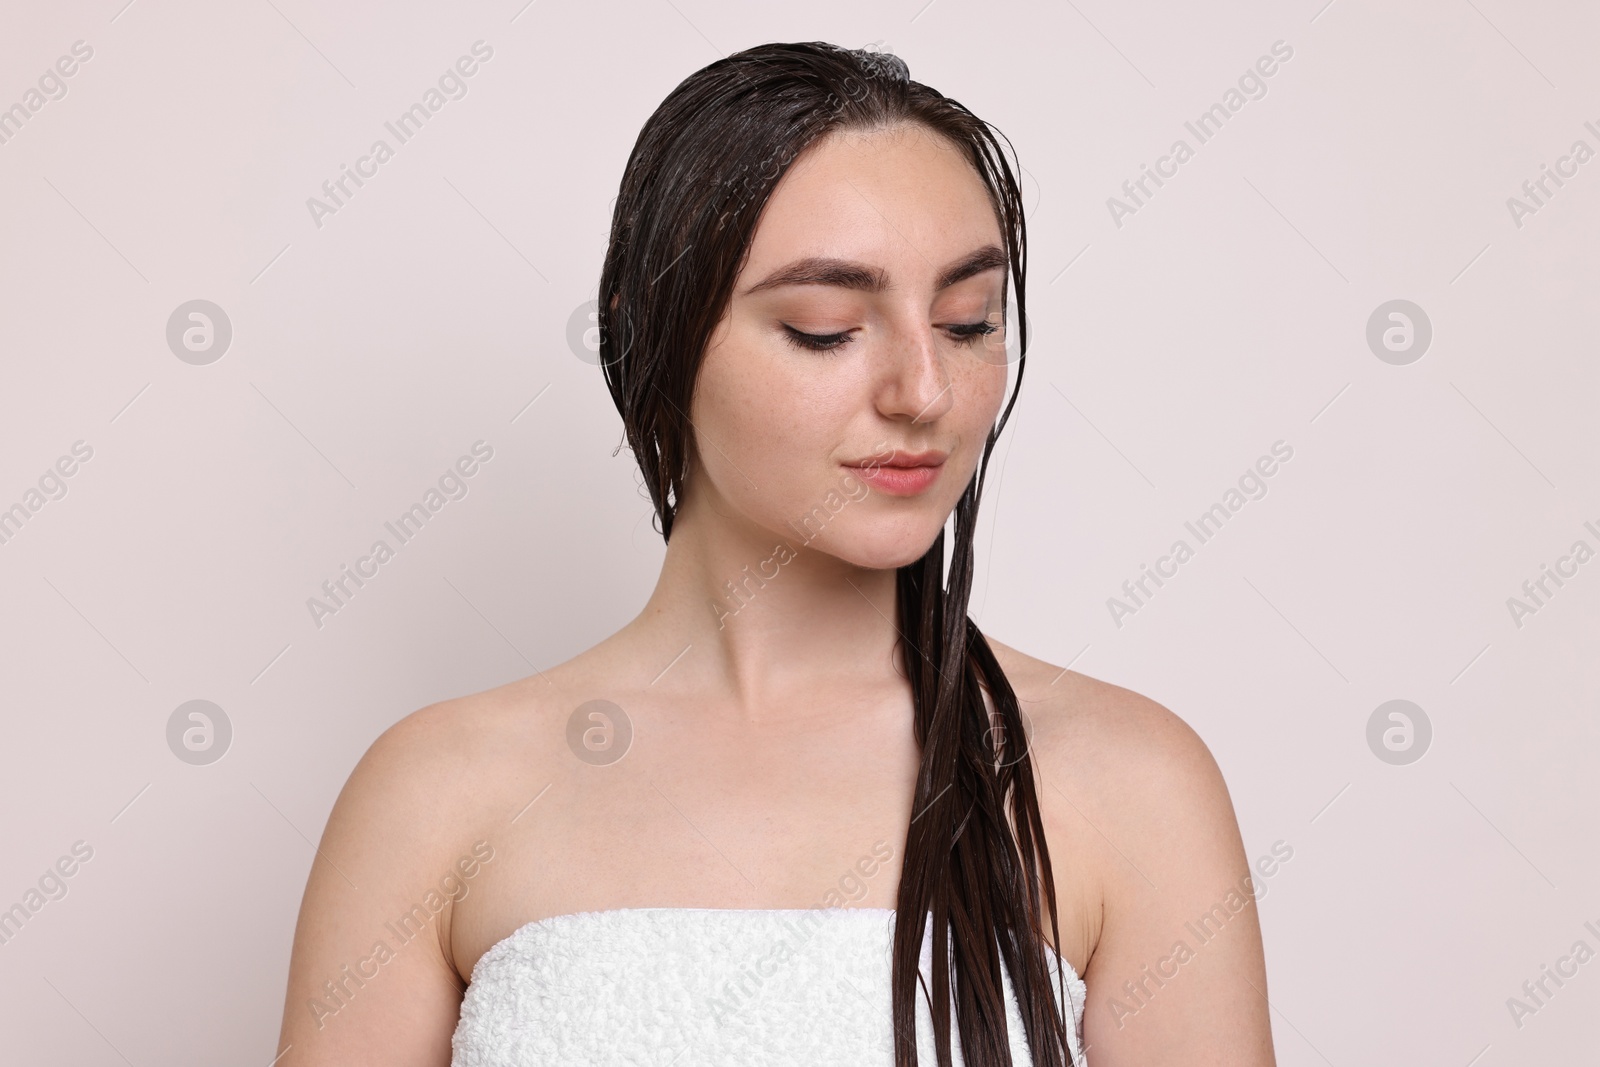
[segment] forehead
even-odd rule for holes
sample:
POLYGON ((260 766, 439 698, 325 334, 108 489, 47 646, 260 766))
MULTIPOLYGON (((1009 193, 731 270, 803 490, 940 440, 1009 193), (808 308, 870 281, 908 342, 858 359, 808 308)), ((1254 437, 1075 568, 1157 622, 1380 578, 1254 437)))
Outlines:
POLYGON ((998 220, 986 187, 960 148, 924 127, 907 125, 888 129, 835 131, 816 142, 795 160, 770 196, 758 223, 741 277, 746 282, 801 256, 828 256, 881 264, 893 279, 932 281, 947 262, 985 244, 1004 245, 998 220))

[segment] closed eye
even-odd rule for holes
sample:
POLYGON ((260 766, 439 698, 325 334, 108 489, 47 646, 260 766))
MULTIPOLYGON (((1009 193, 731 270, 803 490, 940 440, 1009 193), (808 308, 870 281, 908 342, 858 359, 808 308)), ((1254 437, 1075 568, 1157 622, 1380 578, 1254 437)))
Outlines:
MULTIPOLYGON (((792 345, 805 350, 830 353, 839 351, 850 342, 853 331, 822 335, 806 333, 784 324, 786 337, 792 345)), ((985 320, 974 323, 951 324, 945 328, 958 343, 968 346, 975 344, 979 338, 993 334, 1000 327, 985 320)))
POLYGON ((971 344, 978 338, 990 335, 997 331, 1000 327, 985 320, 975 323, 954 325, 947 327, 953 335, 961 339, 966 343, 971 344))
POLYGON ((819 335, 806 333, 784 324, 785 334, 792 345, 805 350, 827 352, 836 351, 849 342, 850 331, 835 334, 819 335))

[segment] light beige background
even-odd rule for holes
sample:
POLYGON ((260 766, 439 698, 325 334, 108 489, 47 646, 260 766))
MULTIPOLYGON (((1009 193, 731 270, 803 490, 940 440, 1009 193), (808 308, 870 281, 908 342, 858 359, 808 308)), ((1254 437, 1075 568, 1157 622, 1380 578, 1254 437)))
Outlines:
POLYGON ((1590 961, 1519 1027, 1506 1002, 1600 923, 1597 840, 1600 560, 1589 561, 1518 627, 1506 601, 1600 523, 1595 345, 1600 159, 1592 160, 1518 227, 1506 201, 1580 139, 1600 150, 1597 10, 1575 2, 1007 3, 738 4, 703 0, 460 5, 112 0, 11 8, 0 41, 0 107, 15 103, 80 39, 94 54, 0 149, 0 507, 11 507, 80 439, 94 454, 1 550, 0 909, 18 902, 77 840, 94 854, 0 951, 0 1059, 23 1064, 261 1064, 273 1060, 293 922, 315 842, 342 781, 377 733, 418 706, 505 682, 573 656, 628 620, 647 596, 663 551, 598 369, 568 346, 568 322, 593 294, 621 167, 643 120, 677 82, 717 56, 770 39, 876 43, 1009 135, 1024 163, 1031 239, 1029 372, 984 505, 974 617, 1002 641, 1157 698, 1199 730, 1227 775, 1250 856, 1292 845, 1261 904, 1280 1064, 1569 1064, 1593 1053, 1600 961, 1590 961), (495 456, 340 613, 316 627, 305 604, 480 438, 495 456), (1294 456, 1137 614, 1116 625, 1106 604, 1279 439, 1294 456), (1119 228, 1105 202, 1160 155, 1277 40, 1294 50, 1255 98, 1119 228), (479 39, 494 55, 335 215, 315 225, 306 204, 479 39), (1364 338, 1371 312, 1393 298, 1415 301, 1432 321, 1432 346, 1408 366, 1379 361, 1364 338), (193 767, 168 750, 167 718, 192 698, 223 707, 234 735, 220 761, 193 767), (198 297, 225 309, 234 339, 209 366, 180 362, 164 338, 173 309, 198 297), (1368 749, 1368 717, 1391 698, 1419 704, 1434 730, 1423 759, 1391 766, 1368 749))

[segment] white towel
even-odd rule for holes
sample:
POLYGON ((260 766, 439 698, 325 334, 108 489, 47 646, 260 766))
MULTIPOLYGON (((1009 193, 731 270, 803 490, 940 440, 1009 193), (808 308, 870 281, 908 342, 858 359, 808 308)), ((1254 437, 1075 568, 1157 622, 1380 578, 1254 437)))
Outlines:
MULTIPOLYGON (((527 924, 490 948, 475 965, 453 1037, 452 1067, 829 1067, 893 1067, 890 982, 894 910, 879 908, 766 909, 630 908, 563 915, 527 924)), ((1078 1067, 1087 1067, 1081 1051, 1085 987, 1069 963, 1047 949, 1046 959, 1063 973, 1075 1023, 1068 1033, 1078 1067)), ((1008 1035, 1016 1067, 1030 1064, 1020 1013, 1008 978, 1005 984, 1008 1035)), ((928 1002, 919 985, 916 999, 919 1064, 936 1064, 928 1002)), ((922 969, 930 990, 933 971, 931 921, 923 936, 922 969)), ((952 1050, 955 1064, 963 1063, 952 1006, 952 1050)))

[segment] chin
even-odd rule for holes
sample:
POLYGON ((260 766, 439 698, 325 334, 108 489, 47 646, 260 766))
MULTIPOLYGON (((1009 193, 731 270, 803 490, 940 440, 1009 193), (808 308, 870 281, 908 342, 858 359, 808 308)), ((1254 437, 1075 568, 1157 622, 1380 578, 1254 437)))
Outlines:
POLYGON ((869 569, 892 570, 918 561, 928 552, 942 527, 925 530, 919 527, 911 529, 897 524, 869 530, 863 529, 840 530, 831 543, 823 538, 816 546, 853 565, 869 569))

